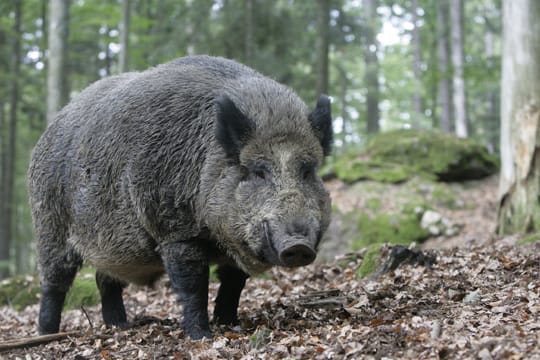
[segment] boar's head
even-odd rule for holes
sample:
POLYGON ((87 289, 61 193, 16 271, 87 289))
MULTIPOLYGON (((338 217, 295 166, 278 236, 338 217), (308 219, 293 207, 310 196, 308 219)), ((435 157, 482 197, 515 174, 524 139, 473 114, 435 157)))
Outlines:
POLYGON ((216 116, 215 135, 221 150, 225 152, 226 164, 220 171, 209 202, 214 219, 219 219, 215 226, 221 246, 248 273, 260 272, 273 265, 292 267, 307 265, 314 261, 322 236, 330 221, 330 199, 317 172, 325 156, 330 152, 332 140, 332 129, 329 99, 325 96, 320 97, 314 110, 310 111, 289 89, 279 87, 277 92, 258 93, 250 98, 232 98, 224 94, 216 100, 216 116))

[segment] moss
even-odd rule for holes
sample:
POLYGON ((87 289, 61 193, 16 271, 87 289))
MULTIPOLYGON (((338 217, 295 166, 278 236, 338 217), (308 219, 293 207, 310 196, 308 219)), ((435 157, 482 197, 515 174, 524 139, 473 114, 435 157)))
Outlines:
POLYGON ((370 180, 389 183, 400 183, 406 180, 411 176, 409 168, 401 166, 397 164, 386 163, 379 161, 373 161, 360 158, 353 156, 346 156, 335 162, 335 170, 336 176, 344 182, 351 183, 362 180, 370 180))
POLYGON ((536 241, 540 240, 540 234, 536 233, 534 234, 529 234, 521 238, 516 242, 521 245, 537 242, 536 241))
POLYGON ((438 186, 439 187, 435 187, 431 195, 432 195, 433 200, 437 205, 445 207, 449 209, 454 209, 458 208, 457 203, 457 198, 455 193, 449 189, 438 186))
POLYGON ((393 183, 399 183, 418 175, 427 178, 432 178, 441 181, 462 181, 482 178, 495 173, 498 168, 498 163, 496 158, 488 152, 486 148, 470 139, 460 139, 454 136, 434 131, 398 130, 381 133, 373 137, 363 151, 349 154, 344 156, 335 163, 335 173, 342 180, 349 183, 361 180, 370 180, 393 183))
POLYGON ((361 264, 358 269, 356 274, 358 278, 363 278, 375 272, 378 266, 380 257, 381 249, 382 244, 373 244, 368 247, 368 249, 365 254, 361 264))
POLYGON ((68 310, 71 309, 77 309, 83 306, 92 306, 99 303, 100 297, 95 280, 95 270, 86 268, 81 270, 74 280, 73 284, 68 293, 65 300, 64 309, 68 310))
POLYGON ((358 225, 360 237, 353 242, 353 249, 356 250, 374 244, 379 244, 386 243, 407 245, 413 242, 421 242, 429 237, 429 232, 421 228, 417 214, 407 213, 402 214, 381 214, 373 216, 362 214, 358 220, 358 225))
POLYGON ((369 198, 366 202, 365 206, 370 210, 375 211, 377 211, 381 209, 382 205, 380 198, 369 198))
POLYGON ((38 302, 39 284, 38 278, 30 275, 19 275, 0 281, 0 305, 6 305, 11 306, 18 311, 23 310, 26 306, 34 304, 38 302))

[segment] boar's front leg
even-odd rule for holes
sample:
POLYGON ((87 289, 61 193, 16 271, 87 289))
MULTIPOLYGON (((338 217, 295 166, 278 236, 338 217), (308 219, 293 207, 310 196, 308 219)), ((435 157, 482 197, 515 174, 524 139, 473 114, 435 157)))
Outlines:
POLYGON ((161 246, 161 255, 173 289, 183 307, 183 321, 182 323, 185 333, 193 339, 211 338, 212 334, 209 327, 208 308, 208 296, 209 274, 208 256, 206 251, 197 239, 187 242, 171 242, 161 246))
POLYGON ((248 274, 234 266, 228 265, 220 265, 217 271, 218 277, 220 279, 221 283, 216 300, 216 304, 214 312, 214 321, 220 325, 238 325, 239 323, 237 313, 240 295, 245 285, 248 274))

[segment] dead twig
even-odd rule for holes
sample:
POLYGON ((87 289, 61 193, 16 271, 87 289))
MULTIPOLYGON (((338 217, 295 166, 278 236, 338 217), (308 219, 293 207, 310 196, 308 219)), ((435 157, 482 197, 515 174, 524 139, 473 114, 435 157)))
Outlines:
POLYGON ((84 307, 84 306, 81 305, 81 310, 84 314, 90 325, 91 330, 92 330, 93 332, 94 328, 93 324, 89 316, 84 307))
POLYGON ((78 331, 70 331, 68 332, 64 332, 53 334, 44 335, 33 337, 16 340, 6 341, 0 344, 0 352, 19 348, 28 347, 34 346, 62 339, 79 333, 78 331))

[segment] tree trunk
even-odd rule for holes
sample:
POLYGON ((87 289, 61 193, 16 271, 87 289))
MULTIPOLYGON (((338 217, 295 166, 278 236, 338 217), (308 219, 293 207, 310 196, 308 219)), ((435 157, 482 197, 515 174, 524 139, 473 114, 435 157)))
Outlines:
POLYGON ((128 71, 129 47, 130 16, 131 0, 122 0, 122 14, 120 26, 120 43, 119 66, 119 72, 122 73, 128 71))
POLYGON ((57 111, 68 101, 66 81, 67 63, 66 59, 67 47, 69 4, 69 0, 51 0, 49 6, 50 6, 49 25, 49 54, 48 65, 47 88, 47 122, 51 124, 57 111))
POLYGON ((540 2, 536 0, 515 0, 503 2, 503 40, 501 102, 501 170, 499 192, 498 230, 499 234, 535 232, 540 231, 540 36, 540 2))
MULTIPOLYGON (((1 190, 3 192, 2 201, 2 218, 0 234, 0 264, 5 265, 9 261, 11 245, 13 238, 13 215, 15 211, 14 200, 14 194, 16 147, 17 116, 19 99, 19 77, 21 57, 21 17, 22 7, 20 1, 15 1, 13 35, 12 39, 13 45, 11 59, 11 67, 9 119, 8 128, 6 152, 5 156, 4 179, 5 182, 1 190)), ((7 276, 9 273, 9 268, 0 265, 0 278, 7 276)))
POLYGON ((254 59, 255 48, 254 19, 254 0, 244 0, 244 20, 245 24, 244 43, 244 59, 246 64, 253 66, 255 62, 254 59))
MULTIPOLYGON (((413 25, 412 35, 413 57, 413 71, 415 82, 416 89, 421 89, 421 46, 419 29, 418 24, 418 0, 413 0, 411 8, 413 25)), ((413 128, 418 129, 420 126, 420 121, 424 115, 423 112, 422 98, 418 91, 416 90, 412 100, 413 104, 413 114, 411 124, 413 128)))
POLYGON ((447 0, 438 0, 437 19, 437 48, 439 67, 439 73, 438 90, 440 109, 441 107, 439 124, 440 128, 443 132, 450 133, 452 129, 451 126, 451 102, 449 74, 448 27, 448 4, 447 0))
POLYGON ((376 37, 377 0, 363 0, 364 20, 365 25, 364 30, 364 58, 366 67, 364 81, 367 90, 366 94, 367 112, 367 133, 373 133, 378 132, 380 128, 379 121, 380 114, 379 107, 379 66, 377 54, 378 48, 376 37))
POLYGON ((316 88, 316 95, 317 97, 322 94, 328 94, 329 60, 328 61, 329 43, 329 13, 330 9, 329 0, 317 0, 317 30, 316 49, 317 55, 316 88))
POLYGON ((464 77, 464 56, 463 45, 464 41, 463 34, 463 7, 462 0, 451 0, 450 4, 450 8, 452 36, 452 52, 453 74, 453 97, 455 121, 455 132, 458 137, 466 138, 468 136, 466 104, 466 95, 464 77))

